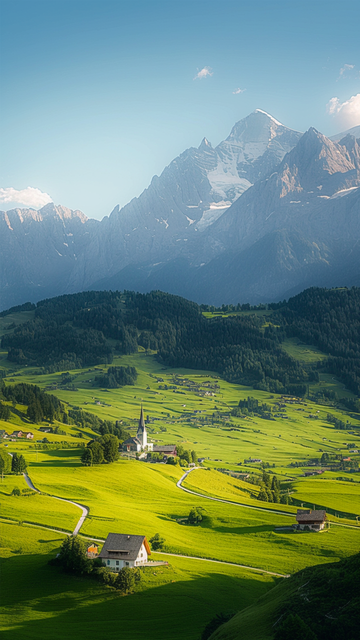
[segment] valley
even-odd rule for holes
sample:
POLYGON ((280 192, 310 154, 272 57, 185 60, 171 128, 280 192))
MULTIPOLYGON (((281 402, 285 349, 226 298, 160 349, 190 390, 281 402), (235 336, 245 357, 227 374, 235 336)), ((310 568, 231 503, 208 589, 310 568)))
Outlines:
MULTIPOLYGON (((179 638, 179 626, 189 639, 196 640, 214 615, 243 610, 270 593, 273 586, 310 567, 340 562, 358 552, 360 537, 359 515, 360 483, 358 479, 360 440, 360 414, 356 409, 356 397, 338 378, 326 372, 327 355, 314 345, 290 337, 281 342, 281 351, 304 367, 320 366, 318 379, 307 382, 303 398, 229 381, 214 371, 172 366, 159 359, 157 351, 139 345, 129 354, 113 353, 112 362, 49 372, 50 365, 23 364, 9 360, 7 348, 0 349, 0 368, 6 388, 18 385, 34 385, 61 401, 63 414, 90 415, 120 426, 124 433, 136 434, 140 405, 144 410, 149 441, 155 444, 173 444, 195 452, 200 461, 182 481, 183 490, 177 486, 189 465, 152 463, 136 459, 135 454, 122 453, 118 462, 84 467, 81 458, 87 442, 100 436, 90 423, 42 419, 37 425, 28 418, 28 406, 2 396, 2 407, 9 407, 10 418, 0 420, 0 430, 11 436, 1 440, 1 451, 25 456, 28 476, 40 493, 31 492, 22 475, 3 473, 0 490, 2 546, 2 575, 8 586, 2 605, 2 632, 4 637, 35 638, 61 637, 65 630, 70 639, 84 633, 89 637, 115 638, 120 625, 128 638, 179 638), (168 561, 168 565, 142 569, 142 579, 132 595, 125 596, 86 577, 72 576, 46 563, 55 556, 66 534, 74 530, 82 511, 64 499, 86 506, 89 512, 78 534, 84 541, 103 541, 109 532, 145 535, 149 539, 158 532, 165 540, 161 553, 153 551, 150 559, 168 561), (320 533, 294 532, 297 508, 325 509, 330 527, 320 533), (117 388, 98 387, 95 382, 111 367, 127 367, 137 372, 136 381, 117 388), (262 473, 278 478, 283 503, 258 500, 262 473), (202 520, 196 527, 186 523, 192 508, 201 508, 202 520), (33 438, 11 438, 12 431, 32 432, 33 438), (134 614, 139 605, 145 613, 141 621, 134 614), (22 598, 18 600, 18 579, 22 585, 22 598), (354 409, 347 409, 343 403, 352 401, 354 409)), ((38 321, 37 310, 18 310, 0 318, 0 335, 8 337, 38 321)), ((258 318, 264 330, 274 321, 276 310, 226 310, 204 311, 206 322, 218 322, 221 316, 258 318)), ((107 337, 106 346, 114 348, 117 341, 107 337)), ((165 304, 180 304, 169 297, 165 304)), ((123 313, 128 302, 120 302, 123 313)), ((24 350, 25 357, 31 357, 31 351, 24 350)))

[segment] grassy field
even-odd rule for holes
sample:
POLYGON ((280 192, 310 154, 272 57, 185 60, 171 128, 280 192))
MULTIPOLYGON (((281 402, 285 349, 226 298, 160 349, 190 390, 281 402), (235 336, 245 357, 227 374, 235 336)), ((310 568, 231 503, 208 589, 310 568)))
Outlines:
POLYGON ((326 506, 339 511, 345 511, 360 516, 360 482, 344 482, 333 479, 319 477, 315 478, 305 478, 291 484, 291 487, 295 492, 294 496, 299 499, 314 503, 320 505, 325 502, 326 506))
MULTIPOLYGON (((205 469, 192 471, 183 486, 209 496, 262 508, 269 508, 269 512, 214 501, 184 493, 175 485, 185 470, 168 465, 150 464, 124 459, 110 465, 83 467, 80 460, 83 445, 96 434, 71 425, 59 425, 65 435, 44 434, 26 419, 26 406, 13 407, 11 422, 0 421, 0 427, 9 433, 18 428, 35 433, 32 441, 3 442, 0 446, 26 456, 30 478, 45 495, 10 496, 13 487, 26 488, 22 477, 6 476, 0 485, 1 516, 72 531, 80 514, 79 508, 48 497, 54 495, 85 504, 90 510, 82 529, 82 535, 103 539, 110 531, 151 536, 158 532, 166 539, 165 551, 232 562, 286 574, 310 565, 332 562, 355 553, 359 549, 360 529, 335 526, 321 534, 291 533, 280 529, 294 523, 296 507, 263 503, 256 500, 257 487, 217 472, 219 467, 261 474, 261 464, 248 461, 254 457, 266 462, 298 500, 356 514, 360 484, 336 480, 346 472, 328 472, 317 478, 301 478, 313 458, 320 458, 323 452, 346 456, 350 442, 360 449, 360 420, 336 409, 307 400, 293 404, 276 395, 225 382, 213 372, 166 368, 151 354, 142 353, 115 358, 113 364, 135 366, 139 374, 135 385, 113 390, 94 388, 94 377, 107 367, 70 371, 76 391, 61 387, 61 373, 41 375, 33 368, 20 369, 5 360, 6 354, 0 354, 0 367, 12 370, 6 384, 25 382, 39 385, 64 402, 108 420, 120 420, 131 433, 135 433, 141 402, 149 418, 149 439, 155 443, 182 444, 204 458, 205 469), (273 406, 274 420, 267 420, 254 415, 241 418, 231 417, 231 410, 249 395, 273 406), (204 519, 198 527, 183 523, 193 506, 203 507, 204 519), (349 424, 342 432, 327 421, 327 412, 349 424), (38 441, 46 435, 52 448, 45 450, 38 441), (288 512, 288 516, 274 513, 278 509, 288 512)), ((168 639, 184 637, 198 640, 201 629, 216 612, 247 607, 275 584, 272 578, 233 567, 171 557, 171 568, 147 572, 137 594, 125 599, 112 590, 85 579, 70 578, 45 564, 61 545, 62 534, 2 522, 3 576, 8 587, 3 607, 5 637, 22 639, 60 637, 118 638, 121 630, 126 629, 126 640, 141 638, 168 639), (21 579, 21 598, 17 586, 21 579), (136 614, 141 606, 142 619, 136 614)), ((325 356, 311 347, 287 340, 283 348, 304 363, 319 360, 325 356)), ((320 383, 311 388, 312 393, 325 387, 350 396, 333 377, 321 375, 320 383)), ((0 319, 0 333, 10 322, 9 317, 0 319)))
POLYGON ((171 558, 169 567, 145 570, 137 594, 130 596, 121 596, 114 589, 98 585, 94 580, 70 576, 47 564, 48 560, 54 557, 63 539, 62 535, 1 523, 0 527, 1 533, 1 571, 3 584, 7 587, 2 589, 1 623, 2 639, 7 640, 14 638, 18 640, 41 639, 83 638, 94 639, 143 638, 158 640, 168 640, 180 638, 179 633, 190 640, 197 640, 203 627, 216 613, 226 610, 241 610, 265 593, 275 584, 274 578, 234 567, 178 558, 171 558))
MULTIPOLYGON (((166 465, 153 465, 140 462, 123 460, 109 466, 105 465, 91 468, 84 467, 72 452, 63 451, 61 457, 55 451, 39 454, 38 462, 29 460, 29 473, 35 484, 42 491, 73 500, 89 507, 90 511, 82 529, 84 535, 103 538, 110 532, 141 533, 149 538, 158 532, 166 539, 166 549, 171 552, 239 563, 281 573, 291 573, 309 564, 325 562, 351 554, 360 536, 360 531, 338 527, 320 536, 291 534, 274 530, 278 527, 287 526, 294 522, 294 507, 284 508, 288 516, 225 504, 190 495, 178 489, 175 484, 183 472, 179 468, 166 465), (201 506, 204 510, 204 519, 200 526, 193 527, 181 523, 193 506, 201 506), (276 543, 277 554, 272 552, 276 543), (67 453, 72 454, 65 463, 67 453)), ((252 506, 266 506, 252 500, 252 506)), ((205 471, 195 473, 212 474, 205 471)))

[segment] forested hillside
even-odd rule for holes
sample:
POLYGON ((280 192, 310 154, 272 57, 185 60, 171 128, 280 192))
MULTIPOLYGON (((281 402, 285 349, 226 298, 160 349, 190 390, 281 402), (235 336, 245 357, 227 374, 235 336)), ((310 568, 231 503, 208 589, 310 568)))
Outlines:
MULTIPOLYGON (((182 298, 157 291, 146 294, 130 292, 87 292, 45 300, 36 305, 33 319, 15 328, 14 332, 5 334, 2 339, 2 347, 8 350, 8 359, 13 362, 44 367, 45 371, 52 372, 103 363, 111 364, 114 353, 129 354, 137 351, 139 346, 156 351, 159 360, 170 366, 215 370, 228 381, 246 384, 265 391, 305 395, 307 383, 317 379, 319 366, 324 371, 335 374, 355 393, 360 394, 360 288, 332 290, 312 288, 286 302, 269 305, 269 316, 256 314, 257 309, 244 304, 235 315, 204 317, 203 308, 182 298), (281 344, 286 337, 296 337, 308 344, 314 344, 330 357, 315 365, 303 365, 286 353, 281 344)), ((118 384, 112 378, 110 384, 118 384)))

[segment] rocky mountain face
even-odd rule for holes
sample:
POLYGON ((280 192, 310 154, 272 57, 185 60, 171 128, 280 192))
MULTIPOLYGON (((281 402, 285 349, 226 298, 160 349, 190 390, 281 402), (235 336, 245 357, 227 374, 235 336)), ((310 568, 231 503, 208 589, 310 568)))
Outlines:
POLYGON ((203 302, 215 304, 243 301, 257 302, 282 298, 313 284, 324 286, 360 284, 360 261, 360 148, 352 130, 330 140, 312 128, 304 134, 288 129, 260 109, 234 125, 228 138, 214 148, 205 138, 198 148, 188 149, 171 163, 159 177, 155 176, 147 190, 120 210, 117 206, 111 214, 100 222, 87 219, 83 214, 49 204, 39 211, 19 209, 0 213, 1 252, 0 257, 0 307, 5 308, 22 302, 90 288, 133 289, 142 291, 161 289, 203 302))
POLYGON ((64 207, 48 204, 39 211, 28 209, 16 209, 0 213, 0 236, 1 240, 0 263, 0 305, 2 309, 30 300, 37 300, 64 292, 67 288, 70 275, 76 266, 77 256, 82 254, 87 243, 89 220, 79 211, 72 211, 64 207))

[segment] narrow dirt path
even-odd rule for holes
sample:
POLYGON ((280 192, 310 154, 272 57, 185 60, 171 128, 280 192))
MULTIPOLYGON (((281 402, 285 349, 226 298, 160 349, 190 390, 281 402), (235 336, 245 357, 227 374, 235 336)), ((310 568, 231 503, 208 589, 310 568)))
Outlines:
MULTIPOLYGON (((70 500, 51 495, 50 497, 74 505, 82 510, 82 514, 76 525, 76 526, 72 534, 74 536, 78 534, 89 512, 89 509, 83 505, 70 500)), ((43 493, 35 487, 31 479, 27 473, 23 473, 24 478, 30 489, 40 494, 43 493)))

